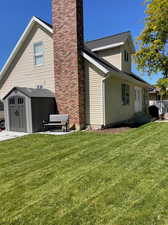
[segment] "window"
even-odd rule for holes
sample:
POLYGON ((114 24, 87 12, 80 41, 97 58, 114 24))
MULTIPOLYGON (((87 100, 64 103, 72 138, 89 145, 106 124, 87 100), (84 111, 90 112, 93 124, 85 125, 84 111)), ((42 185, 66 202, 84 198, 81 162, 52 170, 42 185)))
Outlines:
POLYGON ((22 98, 18 98, 18 104, 20 105, 24 104, 24 99, 22 98))
POLYGON ((35 65, 43 65, 44 63, 44 56, 43 47, 43 43, 41 42, 37 43, 35 43, 34 46, 34 61, 35 65))
POLYGON ((10 105, 14 105, 15 103, 15 98, 13 97, 9 99, 9 103, 10 105))
POLYGON ((42 89, 43 87, 43 85, 37 85, 37 89, 42 89))
POLYGON ((129 61, 129 54, 125 49, 124 51, 124 61, 127 62, 129 61))
POLYGON ((122 84, 122 104, 124 105, 128 105, 130 102, 130 89, 129 85, 125 84, 122 84))

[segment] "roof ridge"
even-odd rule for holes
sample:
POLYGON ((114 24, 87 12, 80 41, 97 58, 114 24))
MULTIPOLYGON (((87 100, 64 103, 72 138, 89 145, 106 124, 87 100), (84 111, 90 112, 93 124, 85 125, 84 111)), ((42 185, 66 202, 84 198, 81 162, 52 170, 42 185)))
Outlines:
POLYGON ((33 16, 42 22, 44 23, 51 28, 52 28, 52 24, 51 24, 40 18, 36 16, 33 16))
POLYGON ((131 31, 124 31, 126 32, 122 32, 112 35, 111 35, 104 37, 92 40, 84 42, 87 44, 91 42, 97 41, 109 38, 121 35, 127 33, 131 33, 131 31))

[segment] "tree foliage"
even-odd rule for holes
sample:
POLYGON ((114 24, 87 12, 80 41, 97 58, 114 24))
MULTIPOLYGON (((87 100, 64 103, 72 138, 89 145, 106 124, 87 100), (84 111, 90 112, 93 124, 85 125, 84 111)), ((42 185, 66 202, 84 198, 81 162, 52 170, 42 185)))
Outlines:
POLYGON ((143 31, 138 38, 138 41, 139 49, 135 55, 135 60, 138 66, 138 69, 149 74, 160 72, 162 72, 164 77, 168 77, 168 0, 147 0, 145 1, 146 7, 146 12, 145 27, 143 31))
POLYGON ((161 96, 168 96, 168 78, 160 78, 157 82, 156 87, 159 88, 160 88, 160 92, 161 96))

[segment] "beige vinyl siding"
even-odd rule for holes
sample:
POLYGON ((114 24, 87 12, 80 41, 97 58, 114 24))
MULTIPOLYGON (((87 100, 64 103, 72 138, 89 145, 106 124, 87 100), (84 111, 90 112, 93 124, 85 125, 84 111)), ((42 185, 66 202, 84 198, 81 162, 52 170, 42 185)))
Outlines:
POLYGON ((110 77, 106 79, 105 86, 106 86, 105 97, 106 100, 105 101, 106 108, 105 112, 106 124, 111 124, 126 120, 131 118, 134 114, 134 104, 135 98, 134 85, 131 83, 124 80, 120 79, 110 76, 110 77), (122 102, 122 98, 121 85, 124 84, 128 84, 130 87, 130 101, 129 105, 123 105, 122 102))
POLYGON ((86 123, 87 125, 91 125, 93 127, 98 127, 102 125, 103 125, 103 107, 102 88, 102 79, 101 72, 94 66, 86 61, 85 62, 85 83, 86 103, 86 123))
POLYGON ((122 67, 121 62, 121 47, 117 47, 115 48, 104 50, 97 52, 98 55, 109 62, 110 63, 116 67, 121 70, 122 67))
POLYGON ((18 86, 23 87, 36 88, 38 84, 43 86, 43 87, 55 92, 54 81, 54 69, 53 62, 54 64, 53 53, 53 43, 52 36, 37 25, 31 32, 28 39, 23 45, 23 46, 19 53, 5 75, 6 79, 3 82, 0 87, 0 99, 2 99, 13 87, 18 86), (34 43, 38 43, 36 42, 43 42, 44 50, 44 64, 40 66, 35 66, 34 61, 34 43))

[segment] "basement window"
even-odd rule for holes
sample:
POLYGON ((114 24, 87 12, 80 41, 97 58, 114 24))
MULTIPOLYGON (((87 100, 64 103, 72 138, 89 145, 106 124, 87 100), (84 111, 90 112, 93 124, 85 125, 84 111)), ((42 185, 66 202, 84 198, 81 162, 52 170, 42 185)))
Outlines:
POLYGON ((121 85, 122 93, 122 104, 125 105, 129 105, 130 101, 130 89, 129 85, 125 84, 123 84, 121 85))
POLYGON ((37 42, 39 43, 35 43, 34 46, 34 64, 38 66, 45 64, 44 63, 44 56, 43 43, 41 42, 37 42))

